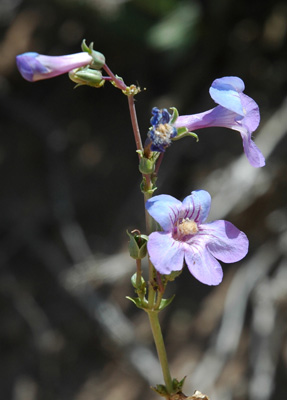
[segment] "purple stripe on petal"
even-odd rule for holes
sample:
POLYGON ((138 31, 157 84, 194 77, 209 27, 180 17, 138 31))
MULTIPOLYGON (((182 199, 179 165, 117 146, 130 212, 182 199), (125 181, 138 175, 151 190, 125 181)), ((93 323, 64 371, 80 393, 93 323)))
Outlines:
POLYGON ((173 225, 179 214, 180 209, 182 204, 180 201, 169 195, 160 195, 153 197, 146 202, 146 208, 150 215, 159 223, 163 230, 169 232, 173 230, 173 225))
POLYGON ((188 196, 184 199, 182 203, 182 207, 186 210, 188 210, 187 217, 194 220, 195 222, 200 223, 204 222, 209 214, 211 202, 211 198, 209 193, 203 190, 199 190, 197 191, 193 191, 190 196, 188 196))
POLYGON ((156 270, 165 275, 169 274, 173 271, 178 271, 182 269, 183 257, 189 269, 193 276, 201 282, 208 285, 216 285, 221 282, 223 274, 222 269, 217 259, 227 263, 239 261, 247 254, 249 242, 246 235, 229 222, 221 220, 205 224, 203 223, 207 217, 209 212, 211 199, 209 193, 203 190, 194 191, 188 196, 181 203, 172 197, 167 195, 160 195, 147 201, 147 208, 150 213, 158 222, 162 221, 165 231, 161 232, 154 232, 150 234, 147 247, 150 258, 156 270), (194 230, 192 224, 188 221, 180 221, 184 218, 194 219, 197 224, 198 230, 194 230), (173 212, 175 213, 174 225, 170 226, 173 212), (167 224, 163 216, 163 212, 167 213, 167 224), (179 222, 178 229, 177 233, 177 223, 179 222))

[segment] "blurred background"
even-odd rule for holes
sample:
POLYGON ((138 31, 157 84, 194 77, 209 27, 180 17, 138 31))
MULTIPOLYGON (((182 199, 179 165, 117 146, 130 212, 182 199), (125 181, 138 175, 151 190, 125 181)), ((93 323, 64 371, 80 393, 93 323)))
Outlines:
POLYGON ((105 55, 109 67, 129 84, 134 83, 146 89, 135 98, 143 139, 148 131, 151 107, 177 107, 182 115, 201 112, 215 106, 207 91, 213 80, 223 76, 234 75, 242 78, 246 86, 245 93, 256 100, 261 109, 261 123, 254 140, 266 157, 266 166, 260 170, 252 168, 243 154, 240 134, 234 131, 218 128, 198 131, 200 141, 185 139, 173 145, 166 153, 161 167, 157 194, 167 193, 181 199, 195 189, 207 189, 213 197, 211 219, 228 219, 247 234, 250 241, 250 252, 242 262, 224 266, 224 281, 217 288, 201 285, 186 270, 168 289, 177 296, 161 317, 172 374, 179 379, 187 376, 184 392, 190 396, 196 389, 209 395, 212 400, 286 400, 287 354, 286 329, 287 282, 286 250, 287 246, 287 137, 287 5, 285 0, 261 1, 207 0, 0 0, 0 259, 0 400, 138 400, 158 398, 148 386, 163 382, 146 316, 124 297, 134 295, 129 280, 136 267, 127 254, 126 229, 144 229, 143 199, 139 189, 140 179, 126 98, 111 85, 95 90, 84 86, 75 90, 67 75, 35 83, 24 82, 15 65, 15 55, 33 50, 41 54, 58 55, 79 52, 83 37, 105 55))

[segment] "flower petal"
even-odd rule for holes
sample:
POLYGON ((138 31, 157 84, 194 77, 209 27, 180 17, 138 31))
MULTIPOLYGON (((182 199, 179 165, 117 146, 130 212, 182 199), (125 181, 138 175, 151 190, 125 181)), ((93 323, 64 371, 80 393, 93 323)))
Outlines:
POLYGON ((158 125, 159 122, 161 118, 161 113, 160 111, 157 107, 153 107, 151 112, 152 112, 153 115, 150 120, 152 126, 158 125))
POLYGON ((217 107, 201 113, 192 115, 184 115, 178 117, 175 123, 175 127, 179 128, 184 126, 190 131, 191 131, 203 128, 212 127, 221 127, 232 128, 233 125, 235 125, 235 117, 242 119, 242 117, 235 113, 221 106, 217 106, 217 107))
POLYGON ((239 93, 242 93, 245 87, 243 82, 240 78, 236 77, 223 77, 225 78, 216 79, 212 84, 209 91, 212 98, 216 103, 244 117, 244 112, 241 101, 239 93))
POLYGON ((240 97, 245 115, 244 120, 243 118, 243 123, 250 133, 254 132, 257 128, 259 124, 260 120, 260 116, 259 107, 255 101, 251 98, 241 92, 240 97))
POLYGON ((188 268, 191 274, 198 280, 204 284, 209 285, 218 285, 222 280, 223 276, 223 272, 221 266, 217 260, 211 255, 205 247, 200 244, 195 245, 197 246, 189 246, 185 253, 185 260, 188 268))
POLYGON ((251 165, 255 167, 261 167, 265 165, 265 159, 261 152, 252 140, 251 137, 252 133, 258 126, 260 119, 258 106, 252 99, 241 93, 242 103, 246 114, 244 118, 222 106, 218 106, 212 109, 202 113, 193 115, 179 116, 175 124, 176 127, 186 126, 191 131, 202 128, 211 127, 225 127, 240 132, 243 142, 244 151, 251 165))
POLYGON ((252 166, 257 168, 262 167, 265 165, 265 159, 263 155, 259 149, 254 142, 250 139, 246 138, 246 136, 241 135, 243 140, 243 145, 244 151, 249 162, 252 166))
POLYGON ((159 195, 153 197, 146 202, 146 208, 149 213, 160 225, 164 231, 171 231, 176 220, 177 220, 182 203, 175 198, 169 195, 159 195))
POLYGON ((46 66, 42 65, 39 61, 38 58, 39 54, 35 52, 28 52, 23 54, 16 56, 16 62, 18 69, 22 76, 22 77, 28 81, 33 82, 34 80, 34 75, 45 74, 49 73, 49 71, 46 66))
POLYGON ((211 196, 207 191, 203 190, 199 190, 197 191, 193 191, 190 196, 188 196, 183 200, 180 215, 181 218, 186 218, 193 219, 197 223, 201 223, 205 221, 208 215, 210 210, 211 200, 211 196))
POLYGON ((204 224, 200 226, 200 231, 201 239, 206 243, 206 247, 212 255, 221 261, 226 263, 230 263, 238 261, 245 257, 248 251, 249 241, 245 234, 242 232, 231 223, 227 221, 222 220, 218 220, 208 224, 204 224))
POLYGON ((167 275, 173 271, 177 271, 181 270, 183 266, 184 252, 184 244, 178 241, 175 241, 170 234, 162 232, 154 232, 149 235, 149 239, 147 244, 147 248, 150 258, 150 259, 156 270, 162 274, 167 275))
POLYGON ((82 67, 90 64, 93 60, 92 56, 85 52, 61 56, 48 56, 39 54, 37 53, 29 52, 17 56, 16 59, 17 66, 20 72, 24 78, 30 81, 36 81, 51 78, 68 72, 76 68, 82 67))

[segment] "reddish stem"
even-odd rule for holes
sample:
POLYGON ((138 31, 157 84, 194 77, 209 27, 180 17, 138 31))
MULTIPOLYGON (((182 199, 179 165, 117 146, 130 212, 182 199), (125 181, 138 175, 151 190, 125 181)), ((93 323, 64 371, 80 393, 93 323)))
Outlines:
MULTIPOLYGON (((137 150, 143 151, 143 149, 141 137, 138 124, 137 118, 134 101, 134 97, 131 95, 126 97, 128 97, 128 99, 129 109, 131 118, 132 126, 134 134, 135 141, 137 150)), ((140 160, 140 156, 139 154, 139 158, 140 160)))
POLYGON ((117 87, 121 90, 125 90, 127 87, 124 82, 116 77, 106 64, 103 67, 103 68, 106 72, 112 79, 115 83, 117 87))
POLYGON ((158 158, 156 165, 155 172, 156 175, 158 175, 158 172, 164 156, 164 155, 163 151, 158 158))

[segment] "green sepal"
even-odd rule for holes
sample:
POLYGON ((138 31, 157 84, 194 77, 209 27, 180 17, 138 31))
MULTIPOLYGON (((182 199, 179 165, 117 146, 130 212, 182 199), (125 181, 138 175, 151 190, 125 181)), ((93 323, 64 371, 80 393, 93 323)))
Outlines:
POLYGON ((143 193, 147 193, 145 194, 153 195, 153 194, 157 189, 157 187, 155 187, 151 189, 145 190, 145 189, 141 187, 142 194, 143 193))
POLYGON ((175 123, 179 115, 178 110, 174 107, 170 107, 170 108, 173 112, 171 119, 169 123, 171 124, 175 123))
POLYGON ((159 305, 159 310, 163 310, 165 308, 172 302, 175 297, 175 296, 174 294, 171 298, 167 299, 161 299, 160 306, 159 305))
POLYGON ((181 392, 186 378, 186 376, 180 381, 178 381, 175 377, 172 381, 173 391, 173 393, 177 393, 181 392))
POLYGON ((183 134, 185 134, 189 132, 187 128, 185 127, 180 127, 178 128, 177 129, 177 136, 175 137, 180 136, 183 134))
POLYGON ((184 137, 191 136, 195 138, 196 138, 197 143, 199 140, 198 135, 193 132, 189 132, 187 128, 185 127, 179 127, 181 128, 177 128, 177 135, 170 140, 175 141, 183 138, 184 137))
POLYGON ((81 47, 82 51, 90 53, 90 50, 86 43, 86 39, 83 39, 82 44, 81 42, 81 47))
POLYGON ((139 170, 142 174, 146 174, 149 175, 153 173, 154 173, 155 169, 155 163, 153 159, 149 159, 145 157, 142 157, 139 164, 139 170))
POLYGON ((126 231, 130 239, 128 247, 129 251, 131 257, 135 259, 142 259, 146 256, 147 252, 146 246, 148 240, 148 236, 141 234, 132 234, 127 231, 126 231))
POLYGON ((164 275, 165 279, 168 281, 174 281, 182 272, 182 270, 178 271, 173 271, 168 275, 164 275))
POLYGON ((89 86, 98 88, 103 86, 105 82, 102 78, 102 75, 100 71, 91 68, 85 67, 81 68, 75 69, 69 72, 69 77, 73 82, 77 83, 76 87, 80 85, 87 85, 89 86))
POLYGON ((84 38, 81 45, 82 50, 85 52, 86 52, 92 56, 93 60, 93 61, 92 65, 97 69, 101 69, 105 64, 105 56, 101 53, 93 49, 93 43, 92 41, 88 47, 84 38))
POLYGON ((131 278, 131 282, 133 287, 138 290, 140 289, 140 290, 144 289, 144 294, 146 291, 146 283, 143 277, 141 275, 141 281, 139 285, 137 283, 137 273, 134 273, 131 278))
POLYGON ((126 296, 126 298, 134 303, 138 308, 143 309, 144 307, 142 301, 139 297, 134 297, 126 296))
POLYGON ((156 387, 151 387, 151 389, 161 396, 164 397, 168 397, 169 395, 169 394, 165 386, 165 385, 160 384, 158 385, 154 386, 156 387))
POLYGON ((156 176, 153 180, 152 178, 152 184, 153 184, 152 188, 146 189, 146 180, 144 177, 140 185, 141 192, 144 194, 148 194, 148 195, 152 196, 153 194, 157 189, 157 188, 158 187, 154 186, 156 182, 156 176))
POLYGON ((150 388, 153 390, 158 394, 163 397, 165 397, 169 399, 171 398, 171 396, 182 393, 182 389, 186 378, 185 376, 181 381, 178 381, 175 377, 172 381, 172 391, 170 394, 167 390, 165 385, 160 384, 155 386, 150 388))

